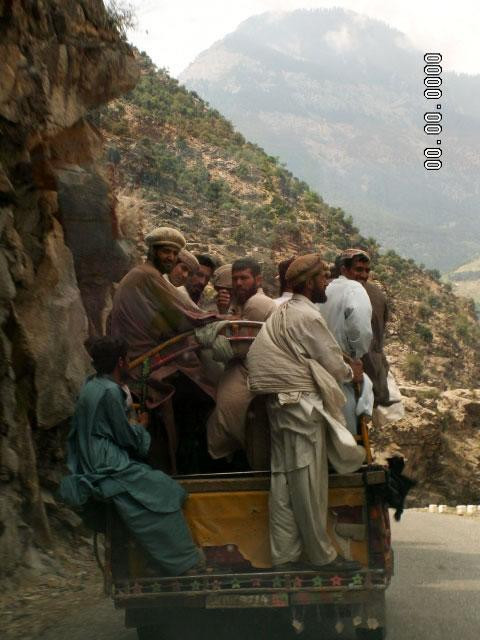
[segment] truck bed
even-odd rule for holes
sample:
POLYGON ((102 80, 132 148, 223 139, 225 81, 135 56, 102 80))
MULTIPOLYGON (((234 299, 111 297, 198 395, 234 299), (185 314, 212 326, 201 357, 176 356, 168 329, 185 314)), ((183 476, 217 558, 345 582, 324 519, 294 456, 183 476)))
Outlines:
POLYGON ((346 572, 332 573, 315 568, 302 570, 276 570, 271 566, 268 527, 268 496, 270 481, 270 472, 254 472, 184 476, 176 478, 189 493, 185 514, 196 543, 204 549, 208 562, 206 571, 202 575, 171 577, 155 575, 143 553, 115 515, 111 512, 107 548, 108 564, 113 567, 109 589, 116 607, 125 609, 125 620, 127 628, 159 624, 174 612, 183 610, 280 609, 313 605, 325 613, 334 610, 337 615, 366 623, 375 620, 382 629, 385 623, 385 592, 393 571, 388 511, 384 503, 382 491, 386 481, 386 470, 365 470, 347 475, 330 474, 329 479, 329 535, 342 554, 358 561, 361 568, 346 572), (338 531, 349 548, 338 548, 338 531))

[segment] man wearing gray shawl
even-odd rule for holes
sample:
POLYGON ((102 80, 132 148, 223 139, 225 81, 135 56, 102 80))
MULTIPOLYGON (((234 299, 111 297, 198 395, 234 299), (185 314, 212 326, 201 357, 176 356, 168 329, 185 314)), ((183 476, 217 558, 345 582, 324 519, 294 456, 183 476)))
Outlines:
POLYGON ((250 349, 247 358, 249 389, 256 394, 269 394, 266 401, 271 431, 271 462, 270 533, 272 560, 275 566, 296 563, 303 554, 311 564, 318 566, 328 565, 333 569, 348 568, 348 562, 339 558, 327 534, 328 482, 328 460, 339 473, 353 472, 360 467, 366 454, 345 426, 345 420, 342 409, 346 399, 340 386, 347 381, 362 379, 361 365, 349 365, 344 362, 342 352, 314 303, 325 301, 326 267, 318 253, 296 258, 287 270, 286 278, 294 293, 291 299, 279 307, 267 320, 250 349))

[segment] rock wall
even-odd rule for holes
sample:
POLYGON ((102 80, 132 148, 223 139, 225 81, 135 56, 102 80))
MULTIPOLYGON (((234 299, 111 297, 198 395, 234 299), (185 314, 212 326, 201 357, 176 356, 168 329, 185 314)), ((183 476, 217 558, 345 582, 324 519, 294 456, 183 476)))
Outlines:
POLYGON ((83 344, 89 331, 100 332, 101 305, 112 279, 117 279, 128 268, 128 259, 118 239, 114 202, 106 180, 96 163, 102 141, 98 132, 84 119, 87 111, 134 87, 138 69, 131 52, 112 25, 100 0, 0 0, 0 575, 8 575, 27 562, 32 545, 47 547, 51 544, 51 522, 44 504, 56 480, 52 467, 64 458, 63 444, 76 393, 90 365, 83 344))
POLYGON ((391 455, 400 454, 406 458, 406 474, 418 481, 417 487, 409 494, 409 506, 423 506, 433 503, 444 503, 452 505, 460 503, 478 503, 480 494, 480 476, 479 472, 480 452, 479 438, 480 430, 480 389, 452 389, 440 392, 437 388, 423 385, 400 385, 405 407, 405 418, 398 422, 378 430, 371 428, 371 436, 378 461, 383 462, 391 455))

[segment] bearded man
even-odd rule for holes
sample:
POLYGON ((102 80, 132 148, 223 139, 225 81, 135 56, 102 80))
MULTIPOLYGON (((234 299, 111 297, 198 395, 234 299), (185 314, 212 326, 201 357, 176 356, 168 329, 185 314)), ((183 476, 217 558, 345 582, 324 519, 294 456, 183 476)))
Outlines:
MULTIPOLYGON (((327 302, 317 305, 326 321, 328 327, 345 354, 358 363, 369 350, 372 339, 372 306, 364 287, 359 280, 360 275, 370 271, 368 254, 362 250, 346 250, 336 259, 335 264, 340 275, 332 280, 326 290, 327 302)), ((372 384, 368 376, 364 376, 360 399, 358 401, 355 387, 350 383, 344 385, 344 392, 347 398, 347 402, 344 409, 348 427, 352 434, 357 434, 357 416, 361 413, 372 414, 373 404, 372 384)))
POLYGON ((191 300, 200 307, 203 308, 203 302, 202 297, 204 290, 208 284, 217 266, 217 262, 208 254, 196 254, 195 257, 199 264, 199 268, 189 276, 185 284, 187 292, 191 300))
POLYGON ((249 389, 256 394, 267 394, 267 409, 271 431, 270 538, 273 564, 278 568, 296 563, 304 553, 312 565, 335 569, 348 569, 352 565, 343 559, 339 559, 327 533, 328 479, 328 460, 340 474, 355 471, 362 463, 365 453, 346 428, 342 409, 346 399, 340 385, 362 379, 361 363, 346 364, 341 350, 314 303, 325 302, 326 267, 318 253, 295 258, 286 272, 286 278, 293 291, 291 300, 284 302, 265 323, 250 349, 247 358, 249 389))
POLYGON ((389 366, 383 351, 386 324, 388 320, 388 308, 387 299, 381 288, 369 281, 370 273, 370 256, 365 252, 358 249, 348 249, 345 254, 351 255, 352 260, 349 268, 344 269, 345 278, 359 282, 364 287, 372 305, 372 316, 371 320, 372 332, 372 339, 369 349, 362 357, 365 372, 372 381, 375 405, 389 405, 389 393, 387 379, 389 366))
MULTIPOLYGON (((245 436, 246 418, 248 407, 254 396, 247 387, 247 370, 242 360, 235 360, 227 364, 218 384, 217 391, 217 401, 215 409, 208 421, 207 428, 208 447, 211 457, 215 459, 231 456, 237 449, 245 449, 245 436)), ((261 287, 262 281, 260 264, 252 258, 247 257, 235 261, 232 266, 232 292, 237 316, 241 319, 264 322, 276 308, 274 301, 264 294, 261 287)))
MULTIPOLYGON (((185 246, 185 239, 178 230, 167 227, 159 227, 144 238, 149 249, 146 262, 131 269, 119 284, 114 297, 111 318, 111 336, 126 339, 129 346, 129 358, 134 359, 176 335, 202 325, 214 318, 214 314, 205 314, 164 277, 171 272, 177 261, 179 253, 185 246)), ((145 397, 146 405, 149 409, 161 408, 161 415, 168 437, 169 462, 165 459, 163 467, 175 471, 175 453, 177 446, 177 436, 172 413, 172 397, 179 390, 178 375, 173 386, 172 375, 180 372, 192 382, 213 400, 215 396, 214 384, 197 356, 193 352, 173 359, 153 372, 143 373, 141 364, 130 371, 129 385, 139 397, 145 397)), ((155 455, 160 457, 166 447, 155 441, 155 455)), ((172 346, 162 352, 165 357, 173 355, 176 347, 172 346)), ((156 436, 161 437, 161 432, 156 432, 156 436)))
MULTIPOLYGON (((134 359, 171 337, 204 322, 214 316, 205 314, 190 300, 185 297, 164 276, 170 274, 177 262, 180 251, 184 249, 186 243, 184 237, 178 230, 167 227, 160 227, 148 234, 145 239, 148 249, 146 262, 131 269, 119 284, 114 297, 111 318, 111 336, 125 338, 129 346, 129 358, 134 359)), ((161 376, 165 377, 178 369, 182 369, 181 364, 173 364, 161 368, 161 376)), ((187 367, 184 372, 198 383, 202 384, 197 372, 187 367)), ((132 377, 138 380, 140 376, 140 367, 131 372, 132 377)))

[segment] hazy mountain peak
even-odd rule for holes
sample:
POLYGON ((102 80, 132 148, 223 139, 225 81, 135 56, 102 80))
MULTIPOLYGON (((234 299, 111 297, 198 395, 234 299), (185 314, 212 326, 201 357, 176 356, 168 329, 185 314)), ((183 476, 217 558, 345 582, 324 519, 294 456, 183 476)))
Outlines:
POLYGON ((445 94, 440 102, 443 119, 441 136, 429 138, 425 134, 423 117, 429 106, 423 94, 424 52, 413 47, 404 34, 382 22, 353 12, 336 8, 260 14, 247 19, 233 32, 201 54, 181 76, 181 80, 226 115, 243 134, 286 162, 290 169, 316 187, 328 201, 347 209, 363 232, 379 237, 385 247, 393 248, 430 266, 448 270, 480 253, 480 221, 478 216, 480 120, 480 77, 442 73, 445 94), (443 150, 444 164, 440 172, 426 172, 423 165, 425 146, 438 146, 443 150))

